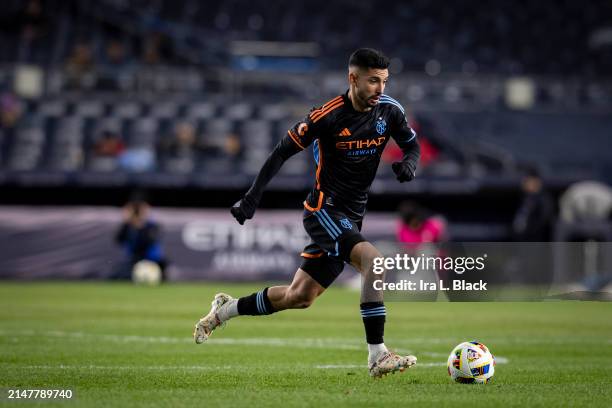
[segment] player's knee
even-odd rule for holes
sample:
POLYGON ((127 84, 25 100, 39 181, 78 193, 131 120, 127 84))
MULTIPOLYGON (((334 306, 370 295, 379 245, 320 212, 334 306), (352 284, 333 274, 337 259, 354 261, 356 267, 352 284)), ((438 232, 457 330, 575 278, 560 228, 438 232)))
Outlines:
POLYGON ((292 308, 307 308, 312 305, 318 294, 313 290, 291 290, 288 294, 289 302, 292 308))
POLYGON ((378 258, 383 256, 381 252, 375 247, 370 243, 365 241, 359 243, 353 247, 350 255, 351 263, 361 271, 365 269, 373 263, 375 258, 378 258))

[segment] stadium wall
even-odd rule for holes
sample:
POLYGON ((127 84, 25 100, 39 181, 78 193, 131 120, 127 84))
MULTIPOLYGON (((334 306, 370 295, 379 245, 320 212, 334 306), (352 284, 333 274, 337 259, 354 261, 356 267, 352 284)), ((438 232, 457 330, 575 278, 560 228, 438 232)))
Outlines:
MULTIPOLYGON (((167 275, 169 281, 186 281, 205 280, 242 282, 255 281, 289 281, 301 263, 300 252, 309 241, 302 225, 302 213, 294 210, 260 210, 254 219, 241 226, 233 220, 226 209, 199 209, 155 208, 151 217, 160 224, 162 229, 161 241, 165 256, 169 261, 167 275)), ((0 280, 52 280, 113 279, 125 268, 127 256, 113 238, 123 221, 121 210, 115 207, 46 207, 0 206, 0 280)), ((510 242, 494 238, 506 236, 507 225, 490 223, 449 223, 448 234, 454 240, 439 247, 401 247, 396 240, 398 221, 396 213, 371 212, 365 219, 362 232, 385 256, 406 253, 419 258, 430 251, 457 259, 467 256, 483 256, 488 259, 484 278, 494 284, 565 284, 600 275, 612 266, 612 248, 609 242, 592 243, 566 242, 510 242), (490 241, 482 237, 493 237, 490 241)), ((355 277, 351 267, 341 277, 341 282, 355 277)), ((469 279, 479 279, 481 275, 473 274, 469 279)), ((389 279, 402 278, 391 274, 389 279)))
MULTIPOLYGON (((301 261, 299 254, 309 239, 303 229, 300 211, 260 211, 255 219, 243 226, 237 225, 226 210, 155 209, 153 218, 162 225, 162 244, 170 265, 169 280, 210 280, 253 281, 265 279, 286 279, 292 276, 301 261)), ((111 207, 3 207, 0 211, 0 255, 3 261, 0 265, 0 279, 107 279, 112 277, 125 260, 122 250, 114 241, 114 236, 122 221, 120 209, 111 207)), ((394 241, 395 221, 393 214, 380 214, 369 215, 364 230, 373 241, 394 241)))

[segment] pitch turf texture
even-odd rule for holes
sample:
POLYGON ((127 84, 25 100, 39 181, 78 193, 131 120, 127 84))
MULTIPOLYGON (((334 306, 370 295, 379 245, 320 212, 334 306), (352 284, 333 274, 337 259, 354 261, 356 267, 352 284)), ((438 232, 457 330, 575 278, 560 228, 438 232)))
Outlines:
POLYGON ((75 283, 1 283, 0 288, 0 384, 3 406, 29 406, 7 400, 7 389, 73 389, 73 402, 39 402, 40 406, 190 406, 194 407, 331 406, 536 406, 549 407, 566 406, 611 407, 612 403, 612 303, 576 302, 518 303, 389 303, 385 343, 403 353, 414 353, 420 361, 416 368, 378 380, 369 379, 365 365, 366 354, 356 292, 331 288, 310 309, 289 311, 267 317, 239 317, 217 332, 209 342, 198 346, 191 341, 192 326, 201 313, 208 310, 213 293, 222 290, 235 296, 254 292, 262 286, 194 284, 173 284, 161 287, 136 287, 129 284, 75 283), (473 338, 485 343, 498 359, 494 381, 486 385, 464 385, 451 382, 446 372, 446 357, 454 345, 473 338))

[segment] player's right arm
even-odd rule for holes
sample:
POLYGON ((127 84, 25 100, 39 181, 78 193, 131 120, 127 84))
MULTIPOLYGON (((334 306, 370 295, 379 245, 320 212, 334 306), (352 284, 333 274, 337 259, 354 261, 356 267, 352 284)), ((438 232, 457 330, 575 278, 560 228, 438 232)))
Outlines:
POLYGON ((293 126, 279 142, 268 157, 250 188, 242 199, 235 203, 231 209, 231 213, 241 225, 248 219, 252 218, 259 203, 264 190, 267 185, 270 181, 277 173, 287 159, 301 151, 313 142, 316 137, 316 126, 308 116, 304 121, 299 122, 293 126))
POLYGON ((416 133, 410 127, 406 116, 402 108, 398 109, 399 105, 394 106, 394 115, 391 126, 392 128, 392 135, 394 139, 403 152, 403 157, 401 161, 393 162, 392 169, 396 175, 398 181, 405 182, 413 180, 416 174, 417 167, 420 157, 420 147, 418 142, 416 133))

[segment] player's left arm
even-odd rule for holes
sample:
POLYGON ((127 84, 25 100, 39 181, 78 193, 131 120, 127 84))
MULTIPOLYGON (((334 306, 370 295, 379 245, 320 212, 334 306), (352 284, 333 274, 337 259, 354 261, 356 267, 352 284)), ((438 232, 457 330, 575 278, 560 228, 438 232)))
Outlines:
POLYGON ((420 147, 418 142, 416 133, 408 124, 407 118, 402 110, 395 107, 392 118, 391 134, 394 139, 403 152, 403 156, 402 160, 392 164, 392 168, 397 177, 397 181, 404 182, 413 180, 416 174, 417 167, 420 157, 420 147))
POLYGON ((265 188, 270 181, 278 172, 286 160, 300 151, 296 146, 285 137, 277 145, 268 157, 251 186, 245 195, 230 209, 231 213, 241 225, 248 219, 252 218, 258 206, 265 188))
POLYGON ((248 219, 252 218, 258 206, 265 188, 270 181, 278 172, 286 160, 303 150, 314 141, 318 134, 320 125, 311 121, 309 116, 303 121, 299 122, 292 127, 276 146, 265 162, 250 188, 241 200, 234 204, 230 211, 236 220, 242 225, 248 219))

